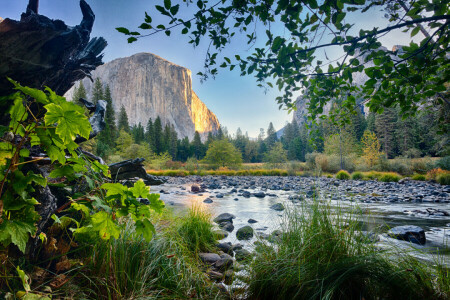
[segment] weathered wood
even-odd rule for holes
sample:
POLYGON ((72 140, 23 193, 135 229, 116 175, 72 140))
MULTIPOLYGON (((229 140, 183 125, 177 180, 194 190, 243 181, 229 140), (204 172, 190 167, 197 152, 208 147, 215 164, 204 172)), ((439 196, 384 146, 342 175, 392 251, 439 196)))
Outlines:
POLYGON ((102 52, 108 43, 102 38, 94 38, 90 40, 90 35, 95 19, 95 15, 85 0, 80 0, 80 7, 84 18, 79 25, 73 27, 67 26, 62 20, 52 20, 45 16, 37 14, 39 1, 35 0, 30 0, 27 12, 22 14, 20 22, 6 18, 0 24, 0 97, 13 92, 11 83, 6 80, 7 76, 25 85, 35 88, 42 88, 47 85, 58 94, 62 95, 72 87, 75 82, 89 75, 92 70, 102 64, 102 52))
POLYGON ((156 185, 163 184, 165 181, 158 177, 147 174, 147 173, 142 163, 146 160, 143 158, 137 158, 133 159, 127 160, 109 165, 109 169, 111 173, 111 179, 114 181, 125 180, 129 180, 137 177, 144 180, 147 185, 156 185))

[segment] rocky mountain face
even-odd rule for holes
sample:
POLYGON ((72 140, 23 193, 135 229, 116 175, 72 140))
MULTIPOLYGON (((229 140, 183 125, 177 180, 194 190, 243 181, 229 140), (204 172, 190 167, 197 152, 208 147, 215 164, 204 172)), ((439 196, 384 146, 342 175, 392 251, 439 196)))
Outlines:
MULTIPOLYGON (((187 136, 191 140, 196 130, 204 137, 210 132, 215 132, 220 126, 218 119, 197 96, 192 89, 191 71, 183 67, 174 64, 156 55, 149 53, 139 53, 129 57, 116 59, 97 68, 92 74, 93 79, 97 77, 105 84, 109 84, 112 96, 114 108, 117 114, 123 105, 127 113, 130 125, 136 125, 140 123, 145 127, 150 117, 154 121, 158 115, 162 119, 163 126, 168 123, 173 124, 180 138, 187 136)), ((92 95, 93 83, 86 77, 83 81, 89 99, 92 95)), ((66 99, 72 99, 74 87, 65 94, 66 99)))

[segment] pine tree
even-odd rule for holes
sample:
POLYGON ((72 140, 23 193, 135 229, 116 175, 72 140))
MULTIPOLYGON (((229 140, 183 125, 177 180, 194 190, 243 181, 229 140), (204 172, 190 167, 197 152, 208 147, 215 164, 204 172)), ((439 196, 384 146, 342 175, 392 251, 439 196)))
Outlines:
POLYGON ((146 127, 145 139, 149 146, 152 151, 155 151, 155 137, 154 126, 151 118, 149 118, 146 127))
POLYGON ((108 144, 112 147, 114 147, 114 142, 116 138, 118 135, 118 131, 116 127, 116 122, 115 113, 112 102, 112 98, 110 88, 108 84, 105 89, 104 100, 108 101, 107 102, 107 106, 106 108, 105 119, 106 127, 108 127, 109 133, 108 144))
POLYGON ((162 142, 163 148, 163 152, 169 151, 170 140, 171 136, 170 124, 166 124, 164 127, 162 142))
POLYGON ((104 98, 103 86, 102 83, 98 77, 97 77, 94 82, 94 84, 92 92, 92 101, 95 105, 98 101, 99 100, 103 100, 104 98))
POLYGON ((193 142, 192 141, 193 154, 197 160, 202 159, 200 158, 204 156, 204 147, 200 137, 200 135, 198 131, 195 131, 193 142))
POLYGON ((210 144, 214 141, 214 137, 212 133, 213 132, 208 132, 207 139, 205 144, 205 148, 208 149, 210 144))
POLYGON ((272 122, 271 121, 267 130, 267 134, 266 143, 268 148, 271 148, 275 143, 278 140, 275 128, 274 127, 272 122))
POLYGON ((118 131, 124 130, 126 132, 130 132, 130 128, 126 111, 123 105, 122 106, 119 114, 118 127, 118 131))
POLYGON ((224 139, 225 136, 223 131, 222 126, 220 126, 215 136, 215 137, 217 140, 221 140, 224 139))
POLYGON ((82 106, 82 103, 78 100, 81 98, 82 98, 86 99, 87 97, 85 88, 82 81, 81 80, 79 86, 74 88, 74 94, 73 92, 72 102, 82 106))
POLYGON ((382 114, 376 115, 375 119, 375 123, 376 133, 381 143, 383 151, 388 158, 394 157, 395 153, 395 135, 394 137, 395 130, 396 116, 396 112, 394 108, 386 108, 382 114))
POLYGON ((135 143, 138 144, 139 144, 145 140, 145 136, 144 129, 141 123, 139 121, 139 124, 132 127, 131 132, 135 143))
POLYGON ((177 155, 177 149, 178 143, 177 145, 178 139, 177 133, 174 126, 172 125, 170 128, 170 133, 169 148, 168 150, 170 155, 172 156, 173 160, 175 160, 177 155))
POLYGON ((155 151, 158 155, 159 154, 163 152, 163 138, 162 125, 160 117, 158 116, 155 121, 154 124, 154 145, 155 151))

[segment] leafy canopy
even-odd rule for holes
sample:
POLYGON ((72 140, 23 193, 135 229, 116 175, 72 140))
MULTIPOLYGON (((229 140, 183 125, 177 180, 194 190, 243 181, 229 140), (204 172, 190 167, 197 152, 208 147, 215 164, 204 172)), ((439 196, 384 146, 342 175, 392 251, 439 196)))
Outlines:
POLYGON ((145 20, 139 27, 142 32, 119 27, 118 31, 129 36, 128 40, 131 44, 141 38, 163 32, 168 36, 176 29, 189 36, 191 45, 198 46, 204 38, 209 45, 205 61, 205 71, 200 73, 204 78, 218 74, 218 67, 239 70, 241 75, 255 75, 259 86, 270 87, 277 86, 282 95, 276 98, 280 107, 295 109, 294 94, 301 92, 308 97, 310 117, 313 121, 322 113, 326 103, 332 99, 339 99, 340 103, 333 115, 348 116, 340 118, 341 122, 348 122, 350 114, 354 114, 358 99, 370 99, 368 105, 373 112, 382 112, 383 108, 398 105, 401 109, 400 113, 405 117, 413 114, 423 105, 449 105, 448 95, 445 84, 449 77, 449 63, 448 50, 450 21, 449 2, 437 0, 385 0, 381 1, 361 0, 345 0, 329 1, 307 0, 296 1, 282 0, 277 1, 269 0, 258 1, 250 0, 228 1, 186 0, 174 5, 170 0, 165 0, 155 7, 156 12, 145 13, 145 20), (382 10, 386 12, 387 21, 385 27, 363 28, 351 23, 355 16, 364 18, 364 14, 382 10), (401 30, 414 39, 408 45, 391 50, 381 48, 380 37, 401 30), (237 53, 232 57, 224 56, 220 53, 240 35, 248 39, 244 49, 252 48, 252 53, 243 58, 237 53), (368 75, 368 80, 359 86, 352 83, 357 74, 368 75), (154 24, 152 17, 155 13, 168 18, 164 24, 154 24), (327 52, 342 53, 338 59, 328 59, 327 52), (180 5, 187 5, 186 9, 180 9, 180 5))

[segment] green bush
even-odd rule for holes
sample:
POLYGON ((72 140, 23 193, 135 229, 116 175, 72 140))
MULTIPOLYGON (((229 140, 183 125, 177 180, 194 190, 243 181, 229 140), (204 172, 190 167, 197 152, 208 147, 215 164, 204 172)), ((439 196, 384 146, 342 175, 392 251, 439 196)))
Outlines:
POLYGON ((412 177, 413 180, 424 181, 426 180, 426 176, 422 174, 416 174, 413 176, 412 177))
POLYGON ((351 176, 352 180, 360 180, 364 179, 364 175, 360 172, 353 172, 351 176))
POLYGON ((439 184, 444 185, 450 185, 450 173, 445 173, 447 174, 441 174, 437 176, 436 180, 439 184))
POLYGON ((411 165, 411 160, 399 159, 394 159, 390 161, 388 161, 388 169, 383 171, 395 172, 404 175, 412 175, 413 173, 413 169, 411 165))
POLYGON ((450 156, 446 156, 441 158, 437 161, 436 162, 436 168, 441 168, 441 169, 450 171, 450 156))
POLYGON ((336 174, 336 178, 340 180, 347 180, 351 178, 350 174, 346 171, 345 170, 341 170, 336 174))
POLYGON ((396 174, 392 173, 384 173, 379 179, 380 181, 385 182, 398 182, 400 180, 400 176, 396 174))

